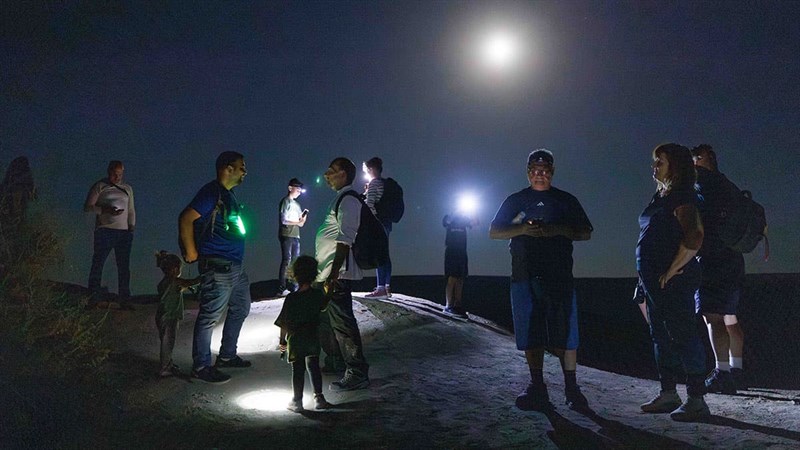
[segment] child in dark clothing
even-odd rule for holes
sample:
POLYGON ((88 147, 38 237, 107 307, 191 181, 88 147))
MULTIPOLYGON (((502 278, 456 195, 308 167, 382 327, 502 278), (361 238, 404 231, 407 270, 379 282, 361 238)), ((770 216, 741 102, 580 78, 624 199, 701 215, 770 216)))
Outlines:
POLYGON ((160 368, 159 375, 164 378, 178 374, 178 367, 172 362, 172 355, 180 320, 183 320, 184 305, 183 292, 188 288, 199 283, 199 278, 188 280, 180 278, 182 266, 181 260, 177 255, 168 253, 162 250, 156 254, 157 266, 162 270, 164 277, 159 283, 157 288, 160 299, 159 305, 155 316, 155 320, 161 342, 160 349, 160 368))
POLYGON ((292 366, 293 398, 287 408, 292 411, 303 411, 304 373, 307 369, 314 391, 315 409, 329 409, 332 405, 326 401, 322 392, 322 377, 319 365, 320 343, 318 330, 321 311, 326 310, 329 299, 321 290, 311 288, 311 284, 317 276, 317 261, 312 257, 304 255, 297 258, 292 267, 294 277, 299 287, 296 291, 287 296, 275 324, 281 328, 280 337, 280 350, 288 354, 287 360, 292 366))
POLYGON ((459 212, 445 216, 442 221, 442 225, 446 228, 445 251, 445 276, 447 276, 445 313, 464 318, 468 317, 467 313, 462 304, 463 285, 468 273, 467 240, 467 230, 477 224, 477 220, 465 213, 459 212))

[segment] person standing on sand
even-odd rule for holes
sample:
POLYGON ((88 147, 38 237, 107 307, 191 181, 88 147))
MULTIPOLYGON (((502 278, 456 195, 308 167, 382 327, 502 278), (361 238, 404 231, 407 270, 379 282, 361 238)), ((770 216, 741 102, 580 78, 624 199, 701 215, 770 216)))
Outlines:
POLYGON ((222 372, 217 368, 247 368, 253 364, 237 355, 237 343, 242 326, 250 311, 251 301, 249 278, 244 270, 243 263, 246 231, 241 216, 242 207, 232 189, 241 184, 247 174, 243 154, 231 151, 220 153, 216 161, 216 179, 203 186, 179 216, 179 232, 184 261, 188 263, 198 262, 198 269, 202 281, 198 292, 199 310, 195 324, 192 350, 193 362, 192 377, 208 383, 226 383, 231 376, 222 372), (215 364, 211 365, 211 353, 210 348, 212 331, 227 305, 227 310, 220 351, 215 364))
POLYGON ((527 173, 530 186, 506 198, 491 223, 489 234, 492 239, 509 239, 512 259, 511 290, 512 311, 517 348, 524 351, 531 376, 530 385, 516 398, 516 406, 523 410, 547 411, 551 406, 543 376, 544 351, 547 346, 559 357, 564 375, 566 404, 573 409, 588 408, 588 402, 576 382, 576 368, 578 333, 577 309, 572 270, 573 241, 590 240, 593 228, 580 203, 573 195, 552 186, 554 171, 554 156, 549 150, 539 149, 528 154, 527 173))

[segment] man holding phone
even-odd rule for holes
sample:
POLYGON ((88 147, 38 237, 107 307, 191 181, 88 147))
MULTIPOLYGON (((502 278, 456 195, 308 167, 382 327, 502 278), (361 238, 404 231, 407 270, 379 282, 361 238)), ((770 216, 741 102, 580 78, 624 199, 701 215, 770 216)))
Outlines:
POLYGON ((84 211, 95 213, 95 225, 93 245, 94 249, 88 283, 91 294, 89 307, 106 300, 103 296, 101 286, 103 267, 111 251, 114 250, 118 273, 118 293, 120 309, 132 310, 130 303, 130 269, 129 263, 136 217, 135 213, 133 193, 131 186, 123 182, 124 166, 121 161, 115 160, 109 163, 106 177, 94 183, 90 189, 84 204, 84 211))
POLYGON ((291 287, 287 283, 287 270, 292 260, 296 259, 299 255, 300 251, 300 227, 303 227, 307 219, 308 209, 304 210, 296 200, 305 190, 302 183, 296 178, 292 178, 288 184, 288 195, 282 199, 279 206, 279 239, 281 247, 281 262, 279 270, 279 282, 278 295, 287 295, 298 288, 292 283, 291 287))

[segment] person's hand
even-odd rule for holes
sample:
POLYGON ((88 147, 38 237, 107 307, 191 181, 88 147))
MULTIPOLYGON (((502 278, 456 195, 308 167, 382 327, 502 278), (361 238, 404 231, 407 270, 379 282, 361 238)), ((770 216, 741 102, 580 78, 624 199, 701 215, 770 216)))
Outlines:
POLYGON ((546 230, 547 225, 539 222, 527 222, 527 221, 520 225, 523 227, 523 234, 534 237, 547 237, 546 230))
POLYGON ((660 288, 665 289, 667 284, 674 276, 679 275, 683 273, 683 269, 675 269, 677 270, 670 269, 659 277, 660 288))
POLYGON ((183 253, 183 258, 186 263, 189 264, 196 262, 198 258, 198 254, 196 250, 197 249, 186 249, 183 253))

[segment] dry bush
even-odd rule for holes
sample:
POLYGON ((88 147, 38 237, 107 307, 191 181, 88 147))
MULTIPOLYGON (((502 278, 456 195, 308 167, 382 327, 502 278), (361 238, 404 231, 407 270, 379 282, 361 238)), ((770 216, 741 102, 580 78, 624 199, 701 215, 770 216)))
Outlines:
POLYGON ((45 281, 50 270, 63 260, 63 239, 54 231, 58 228, 48 219, 41 215, 33 215, 17 219, 0 214, 0 307, 11 328, 6 330, 25 344, 27 348, 41 352, 56 373, 67 374, 80 370, 87 375, 99 368, 110 352, 102 336, 102 327, 106 316, 98 318, 85 312, 86 299, 60 290, 55 284, 45 281))

